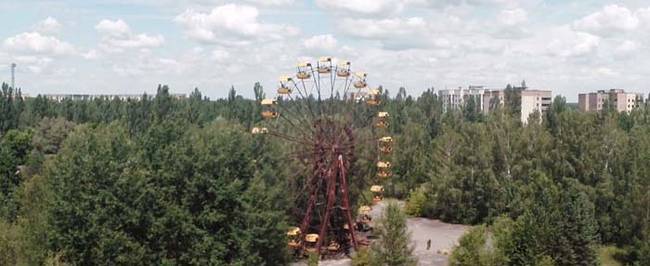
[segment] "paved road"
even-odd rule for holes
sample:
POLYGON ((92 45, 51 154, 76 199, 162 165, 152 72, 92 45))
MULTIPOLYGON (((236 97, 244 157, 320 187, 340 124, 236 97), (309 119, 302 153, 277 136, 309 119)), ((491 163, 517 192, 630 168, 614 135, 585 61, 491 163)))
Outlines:
MULTIPOLYGON (((427 266, 446 266, 448 263, 448 256, 439 254, 438 251, 446 250, 450 251, 457 242, 460 237, 469 229, 469 226, 444 223, 438 220, 419 218, 407 218, 407 224, 408 228, 411 233, 411 238, 414 249, 414 253, 418 258, 418 265, 427 266), (429 250, 426 249, 426 243, 431 238, 431 246, 429 250)), ((346 266, 351 265, 351 259, 341 259, 337 260, 331 260, 321 261, 319 265, 326 266, 346 266)), ((371 215, 374 222, 383 214, 384 203, 380 203, 372 207, 371 215)), ((298 266, 307 265, 304 261, 292 265, 298 266)))

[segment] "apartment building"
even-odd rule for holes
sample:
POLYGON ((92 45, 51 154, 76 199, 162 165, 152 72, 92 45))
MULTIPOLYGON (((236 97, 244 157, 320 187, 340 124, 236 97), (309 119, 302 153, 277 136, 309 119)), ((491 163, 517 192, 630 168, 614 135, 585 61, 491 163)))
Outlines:
MULTIPOLYGON (((552 91, 548 90, 536 90, 526 89, 524 90, 520 90, 521 102, 521 111, 520 118, 523 123, 527 123, 529 116, 537 111, 540 115, 546 113, 552 102, 552 91)), ((503 106, 505 102, 505 90, 489 90, 484 92, 483 101, 483 106, 485 107, 482 111, 486 114, 495 109, 499 106, 503 106)))
POLYGON ((442 102, 444 112, 445 111, 455 109, 461 109, 468 100, 473 97, 475 101, 479 106, 479 110, 483 110, 484 96, 485 90, 483 86, 469 86, 467 89, 460 87, 457 89, 450 89, 442 90, 438 91, 439 98, 442 102))
POLYGON ((545 114, 549 109, 552 102, 552 92, 549 90, 521 90, 521 120, 525 125, 528 121, 530 115, 536 112, 540 115, 545 114))
MULTIPOLYGON (((83 100, 106 99, 111 99, 118 98, 124 101, 129 100, 134 100, 138 101, 142 99, 143 94, 44 94, 43 96, 50 100, 61 102, 66 99, 75 100, 83 100)), ((182 99, 187 98, 186 94, 170 94, 171 98, 182 99)))
POLYGON ((643 101, 643 94, 631 93, 626 92, 622 89, 612 89, 608 91, 602 90, 595 92, 579 94, 578 104, 581 111, 601 111, 608 104, 619 112, 629 112, 638 107, 643 101))
POLYGON ((505 102, 505 92, 502 88, 498 90, 489 90, 485 91, 483 98, 483 102, 482 106, 485 107, 482 109, 484 114, 486 114, 494 110, 498 108, 496 107, 502 106, 505 102))

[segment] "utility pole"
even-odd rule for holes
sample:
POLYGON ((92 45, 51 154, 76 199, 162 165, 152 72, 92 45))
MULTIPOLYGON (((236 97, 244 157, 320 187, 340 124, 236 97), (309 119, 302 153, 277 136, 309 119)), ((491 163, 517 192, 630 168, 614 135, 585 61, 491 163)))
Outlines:
POLYGON ((11 66, 11 86, 14 90, 15 88, 15 69, 17 65, 14 63, 12 63, 11 66))

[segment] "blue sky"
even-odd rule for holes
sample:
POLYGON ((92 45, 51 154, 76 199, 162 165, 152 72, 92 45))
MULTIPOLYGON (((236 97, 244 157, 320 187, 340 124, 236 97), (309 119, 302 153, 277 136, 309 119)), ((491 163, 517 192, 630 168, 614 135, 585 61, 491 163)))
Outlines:
POLYGON ((7 66, 0 73, 0 80, 9 82, 9 64, 17 62, 17 85, 29 94, 48 93, 132 93, 153 92, 158 83, 169 84, 174 92, 186 93, 197 87, 210 97, 224 97, 231 85, 246 96, 251 96, 253 84, 259 80, 270 94, 279 76, 289 73, 298 61, 309 60, 325 55, 351 60, 355 70, 368 72, 370 84, 382 85, 392 91, 403 85, 410 94, 417 95, 430 86, 439 89, 471 85, 483 85, 496 88, 525 79, 530 87, 551 90, 575 102, 578 93, 598 89, 621 88, 648 94, 650 51, 650 2, 638 0, 621 1, 499 0, 251 0, 233 1, 211 0, 75 0, 41 1, 0 1, 0 11, 3 15, 3 26, 0 30, 0 66, 7 66))

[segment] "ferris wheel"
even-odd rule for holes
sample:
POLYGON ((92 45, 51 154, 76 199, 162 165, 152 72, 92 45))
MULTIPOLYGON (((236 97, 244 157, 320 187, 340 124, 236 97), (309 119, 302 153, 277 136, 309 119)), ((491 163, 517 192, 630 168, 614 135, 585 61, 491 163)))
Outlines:
POLYGON ((360 206, 356 221, 353 217, 349 195, 351 180, 355 175, 351 172, 356 160, 355 147, 370 143, 376 152, 373 160, 374 172, 373 182, 364 189, 372 193, 372 202, 377 203, 383 199, 383 182, 391 176, 391 163, 386 160, 393 150, 393 138, 387 135, 390 114, 382 110, 382 92, 378 89, 370 89, 367 80, 368 75, 364 72, 353 72, 349 60, 336 60, 330 57, 322 57, 314 63, 301 61, 295 68, 295 73, 280 78, 276 97, 262 100, 260 104, 262 108, 261 115, 265 120, 260 126, 252 129, 254 135, 271 135, 295 144, 298 149, 294 156, 305 165, 308 170, 300 189, 302 191, 300 209, 297 214, 301 219, 298 224, 288 230, 289 246, 298 254, 314 253, 335 255, 348 252, 352 248, 356 249, 359 245, 368 244, 362 232, 367 230, 370 206, 360 206), (365 127, 370 128, 371 136, 359 137, 358 131, 365 127))

